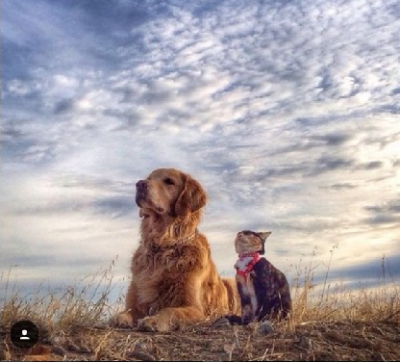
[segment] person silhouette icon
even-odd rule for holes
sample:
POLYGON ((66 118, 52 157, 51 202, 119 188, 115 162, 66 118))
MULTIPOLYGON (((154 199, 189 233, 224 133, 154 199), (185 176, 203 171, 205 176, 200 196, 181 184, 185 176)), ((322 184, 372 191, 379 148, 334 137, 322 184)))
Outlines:
POLYGON ((40 335, 38 327, 34 323, 29 320, 21 320, 12 325, 10 332, 10 338, 15 347, 23 349, 28 349, 33 347, 39 340, 40 335))
POLYGON ((27 336, 27 332, 28 333, 26 329, 23 329, 22 332, 22 336, 18 339, 23 340, 29 340, 31 339, 27 336))

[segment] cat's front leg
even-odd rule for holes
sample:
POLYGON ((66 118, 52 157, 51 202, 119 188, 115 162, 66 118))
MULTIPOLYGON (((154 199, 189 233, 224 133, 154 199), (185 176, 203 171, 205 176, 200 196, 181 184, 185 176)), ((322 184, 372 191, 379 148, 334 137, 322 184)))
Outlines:
POLYGON ((242 323, 243 325, 247 325, 253 321, 254 319, 255 314, 251 303, 247 303, 249 304, 242 305, 242 323))
POLYGON ((246 325, 253 321, 254 317, 254 312, 251 299, 251 295, 247 286, 246 282, 247 281, 240 276, 238 274, 236 277, 237 284, 237 288, 240 296, 241 304, 241 324, 246 325))

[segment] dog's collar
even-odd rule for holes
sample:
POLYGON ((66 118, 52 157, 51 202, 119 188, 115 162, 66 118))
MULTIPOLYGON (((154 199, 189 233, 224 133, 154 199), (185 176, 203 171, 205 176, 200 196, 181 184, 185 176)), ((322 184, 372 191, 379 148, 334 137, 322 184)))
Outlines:
POLYGON ((173 242, 168 245, 162 246, 155 244, 157 243, 151 242, 148 248, 153 252, 151 253, 156 253, 161 250, 164 249, 172 248, 178 245, 181 245, 191 241, 195 239, 199 233, 198 229, 196 228, 194 232, 184 238, 173 240, 173 242))
POLYGON ((260 260, 260 254, 257 252, 252 252, 250 253, 245 253, 239 254, 239 258, 235 264, 235 267, 237 271, 237 274, 242 276, 246 278, 253 268, 256 263, 260 260))

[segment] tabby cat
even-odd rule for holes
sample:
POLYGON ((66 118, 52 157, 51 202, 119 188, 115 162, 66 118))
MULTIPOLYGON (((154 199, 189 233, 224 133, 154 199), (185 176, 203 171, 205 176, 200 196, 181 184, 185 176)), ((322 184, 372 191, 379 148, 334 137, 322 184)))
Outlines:
POLYGON ((237 271, 236 278, 237 287, 240 295, 242 311, 242 317, 233 315, 225 316, 230 322, 245 325, 254 321, 261 321, 265 319, 277 319, 286 318, 291 309, 291 300, 289 286, 285 275, 259 254, 264 255, 265 251, 264 245, 267 238, 272 232, 256 232, 245 230, 238 233, 235 242, 235 248, 240 257, 235 265, 237 271))

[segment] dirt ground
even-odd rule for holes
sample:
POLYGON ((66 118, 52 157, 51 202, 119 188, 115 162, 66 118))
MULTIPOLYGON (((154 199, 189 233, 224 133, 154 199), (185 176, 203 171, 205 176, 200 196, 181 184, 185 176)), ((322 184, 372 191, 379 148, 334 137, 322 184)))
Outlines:
POLYGON ((241 326, 224 325, 217 327, 201 325, 185 330, 167 333, 149 333, 130 330, 118 330, 106 328, 81 328, 66 334, 61 331, 55 331, 51 337, 46 337, 30 351, 23 353, 12 346, 7 336, 3 332, 2 341, 1 358, 11 360, 164 360, 315 360, 375 360, 379 361, 392 360, 400 360, 400 325, 398 321, 391 320, 377 323, 367 322, 311 322, 293 327, 285 325, 275 326, 273 331, 268 333, 261 331, 259 325, 241 326))

